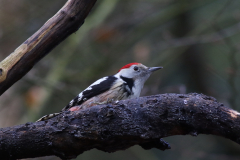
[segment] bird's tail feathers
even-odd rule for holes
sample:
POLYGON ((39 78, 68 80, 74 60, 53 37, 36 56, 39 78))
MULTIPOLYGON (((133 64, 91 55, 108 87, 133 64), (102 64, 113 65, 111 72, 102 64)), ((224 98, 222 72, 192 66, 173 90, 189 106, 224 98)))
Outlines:
POLYGON ((38 120, 36 122, 47 120, 56 116, 62 113, 63 112, 58 112, 60 113, 55 113, 46 115, 42 117, 38 120))

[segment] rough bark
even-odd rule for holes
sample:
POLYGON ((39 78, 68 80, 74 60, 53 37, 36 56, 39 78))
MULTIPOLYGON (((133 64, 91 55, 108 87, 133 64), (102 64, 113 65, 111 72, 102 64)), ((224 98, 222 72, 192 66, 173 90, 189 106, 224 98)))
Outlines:
POLYGON ((83 24, 84 20, 92 8, 96 1, 97 0, 68 0, 64 6, 51 18, 34 34, 29 38, 22 44, 12 53, 0 63, 0 95, 2 94, 11 86, 17 81, 23 77, 26 73, 30 71, 33 66, 61 42, 65 39, 71 34, 77 31, 82 24, 83 24))
POLYGON ((116 102, 112 104, 94 106, 84 110, 73 112, 68 111, 50 120, 32 123, 27 123, 22 125, 0 129, 0 159, 11 159, 37 157, 42 156, 55 155, 63 159, 70 159, 75 157, 85 151, 95 148, 107 152, 112 152, 129 148, 134 145, 140 145, 145 149, 149 149, 154 147, 163 150, 171 147, 160 138, 175 135, 184 135, 189 134, 195 136, 199 134, 211 134, 221 136, 240 144, 240 114, 218 102, 214 98, 199 94, 193 93, 191 94, 163 94, 116 102))

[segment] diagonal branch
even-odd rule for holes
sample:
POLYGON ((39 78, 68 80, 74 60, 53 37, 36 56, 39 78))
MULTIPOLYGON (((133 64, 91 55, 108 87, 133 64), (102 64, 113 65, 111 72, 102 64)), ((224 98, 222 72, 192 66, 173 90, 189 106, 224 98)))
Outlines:
POLYGON ((193 93, 191 94, 166 94, 144 97, 116 102, 114 104, 100 105, 83 110, 74 112, 69 111, 47 121, 35 122, 7 128, 0 129, 0 159, 15 159, 55 155, 63 159, 68 159, 73 158, 87 150, 94 148, 108 152, 112 152, 125 149, 137 144, 141 146, 145 149, 149 149, 154 147, 162 150, 171 148, 161 138, 174 135, 184 135, 189 134, 195 136, 199 134, 211 134, 221 136, 227 138, 240 144, 240 114, 218 102, 214 98, 199 94, 193 93))
POLYGON ((92 8, 96 1, 97 0, 68 0, 64 6, 51 18, 34 34, 29 38, 22 44, 12 53, 0 63, 0 95, 2 94, 17 81, 23 77, 26 73, 30 71, 33 66, 46 55, 56 46, 70 35, 78 30, 81 25, 83 24, 84 20, 92 8))

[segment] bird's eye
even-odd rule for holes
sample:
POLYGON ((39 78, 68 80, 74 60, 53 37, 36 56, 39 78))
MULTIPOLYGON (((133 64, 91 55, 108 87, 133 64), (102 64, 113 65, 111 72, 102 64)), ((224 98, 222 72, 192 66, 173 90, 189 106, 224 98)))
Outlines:
POLYGON ((139 69, 136 65, 134 68, 135 71, 138 71, 139 69))

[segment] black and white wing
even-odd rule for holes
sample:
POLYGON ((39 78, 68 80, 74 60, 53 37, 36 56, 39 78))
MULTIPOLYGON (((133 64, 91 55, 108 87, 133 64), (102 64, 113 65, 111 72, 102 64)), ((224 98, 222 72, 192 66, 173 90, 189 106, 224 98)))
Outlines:
POLYGON ((38 120, 36 121, 41 121, 49 119, 58 115, 74 106, 80 105, 85 101, 93 97, 105 92, 105 91, 109 90, 114 83, 117 79, 115 76, 106 76, 108 77, 104 77, 98 80, 92 84, 87 88, 83 91, 76 97, 72 100, 71 100, 69 104, 62 109, 61 112, 57 113, 53 113, 53 114, 46 115, 42 117, 38 120))
POLYGON ((115 76, 106 76, 108 77, 104 77, 98 80, 92 84, 87 88, 83 91, 76 97, 72 100, 70 102, 67 106, 62 109, 62 111, 65 111, 74 106, 80 105, 84 102, 93 97, 105 92, 105 91, 109 90, 117 79, 115 76))

